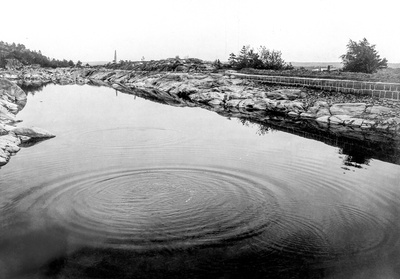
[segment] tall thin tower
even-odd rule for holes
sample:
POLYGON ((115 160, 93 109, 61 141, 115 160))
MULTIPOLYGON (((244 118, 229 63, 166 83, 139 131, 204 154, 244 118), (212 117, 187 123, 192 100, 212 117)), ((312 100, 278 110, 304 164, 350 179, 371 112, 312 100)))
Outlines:
POLYGON ((117 63, 117 54, 115 49, 114 60, 114 61, 112 62, 117 63))

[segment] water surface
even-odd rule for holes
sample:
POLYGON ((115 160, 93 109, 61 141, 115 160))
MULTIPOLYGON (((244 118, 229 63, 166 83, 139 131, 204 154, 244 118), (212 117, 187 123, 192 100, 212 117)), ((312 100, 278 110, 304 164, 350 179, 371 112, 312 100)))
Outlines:
POLYGON ((372 159, 356 165, 345 164, 346 158, 339 148, 284 132, 272 131, 260 135, 258 126, 222 117, 215 113, 199 108, 186 108, 163 105, 107 88, 84 86, 48 86, 30 95, 25 109, 18 114, 24 125, 34 125, 55 133, 57 137, 23 149, 5 166, 0 169, 0 278, 275 278, 400 278, 399 229, 400 192, 399 188, 400 166, 372 159))

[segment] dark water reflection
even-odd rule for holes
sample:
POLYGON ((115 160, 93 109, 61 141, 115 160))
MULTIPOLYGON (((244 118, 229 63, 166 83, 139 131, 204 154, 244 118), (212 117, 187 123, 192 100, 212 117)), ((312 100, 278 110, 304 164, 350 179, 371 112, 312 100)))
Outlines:
POLYGON ((22 83, 18 83, 19 87, 27 93, 30 94, 34 95, 35 94, 42 91, 47 85, 50 85, 47 83, 32 83, 20 82, 22 83))
POLYGON ((269 128, 260 136, 258 125, 244 125, 200 108, 182 108, 162 105, 124 94, 115 95, 114 90, 100 87, 58 86, 49 85, 30 97, 19 118, 26 119, 24 125, 35 125, 54 132, 58 137, 22 150, 5 166, 0 169, 0 278, 400 278, 399 214, 400 194, 399 190, 400 166, 365 157, 356 157, 344 149, 269 128))

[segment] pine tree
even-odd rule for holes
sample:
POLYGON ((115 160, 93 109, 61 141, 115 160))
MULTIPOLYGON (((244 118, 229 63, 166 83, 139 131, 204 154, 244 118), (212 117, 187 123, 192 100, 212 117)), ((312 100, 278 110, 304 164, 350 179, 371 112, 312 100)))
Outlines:
POLYGON ((378 69, 387 68, 387 62, 388 62, 386 58, 381 59, 378 53, 375 49, 375 45, 370 45, 366 38, 365 38, 357 43, 357 42, 350 40, 347 46, 347 53, 339 57, 342 59, 344 65, 343 70, 345 71, 354 72, 373 73, 377 71, 378 69))

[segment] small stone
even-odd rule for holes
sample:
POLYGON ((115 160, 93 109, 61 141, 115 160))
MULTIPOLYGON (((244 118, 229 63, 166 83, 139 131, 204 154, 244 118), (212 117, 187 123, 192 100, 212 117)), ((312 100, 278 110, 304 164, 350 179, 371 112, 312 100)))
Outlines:
POLYGON ((326 115, 324 116, 319 117, 315 120, 318 122, 327 123, 329 123, 329 118, 331 117, 326 115))
POLYGON ((388 126, 390 125, 386 124, 379 123, 376 127, 376 129, 382 130, 386 130, 390 127, 388 126))
POLYGON ((238 104, 239 108, 253 108, 253 107, 255 103, 253 100, 249 99, 246 99, 242 101, 238 104))
POLYGON ((288 116, 293 117, 299 117, 299 113, 292 111, 291 110, 288 114, 288 116))
POLYGON ((331 116, 329 119, 330 123, 333 124, 343 124, 344 121, 341 119, 335 116, 331 116))
POLYGON ((260 101, 255 101, 253 107, 254 109, 263 110, 267 109, 267 102, 264 100, 258 100, 260 101))
POLYGON ((311 113, 305 112, 304 112, 300 114, 300 117, 305 118, 316 118, 316 115, 311 113))
POLYGON ((361 127, 362 124, 364 120, 359 118, 351 118, 349 122, 349 125, 355 127, 361 127))
POLYGON ((225 103, 226 106, 229 107, 238 107, 238 106, 241 101, 242 100, 236 99, 232 99, 234 100, 230 100, 225 103))
POLYGON ((223 104, 221 103, 223 102, 219 99, 214 99, 210 101, 207 103, 213 106, 215 105, 215 106, 223 104))

